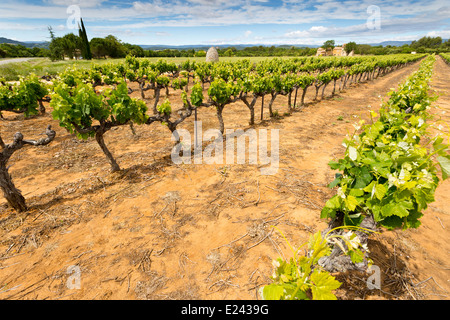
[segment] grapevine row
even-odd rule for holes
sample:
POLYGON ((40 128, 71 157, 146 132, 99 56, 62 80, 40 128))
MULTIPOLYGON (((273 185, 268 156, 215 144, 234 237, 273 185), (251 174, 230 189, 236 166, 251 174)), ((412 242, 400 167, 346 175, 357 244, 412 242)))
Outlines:
POLYGON ((450 54, 448 53, 440 53, 440 55, 447 64, 450 65, 450 54))
POLYGON ((342 285, 330 273, 354 270, 367 271, 370 264, 367 245, 368 233, 376 230, 379 225, 388 229, 401 228, 417 228, 420 224, 419 220, 428 204, 434 200, 434 193, 439 182, 438 171, 440 165, 443 181, 450 175, 450 164, 449 145, 444 143, 442 135, 432 136, 428 130, 429 126, 426 121, 432 117, 428 111, 434 98, 428 94, 435 56, 430 56, 421 63, 419 70, 412 75, 394 91, 390 92, 390 98, 381 108, 378 115, 371 110, 371 123, 367 124, 361 121, 350 138, 343 141, 346 147, 345 156, 337 161, 329 162, 331 169, 340 171, 329 187, 338 187, 337 194, 327 201, 321 213, 321 218, 327 218, 331 220, 327 229, 311 236, 308 244, 308 253, 304 256, 299 256, 300 250, 293 250, 294 257, 287 261, 280 258, 273 262, 274 268, 273 283, 263 287, 261 293, 262 299, 294 299, 298 300, 311 299, 337 299, 332 292, 342 285), (436 156, 437 162, 432 160, 436 156))
POLYGON ((433 117, 428 111, 435 98, 429 95, 429 83, 432 73, 435 56, 430 56, 421 63, 420 68, 394 91, 390 92, 390 98, 381 108, 378 115, 371 110, 371 124, 360 123, 361 133, 345 140, 346 149, 345 157, 329 164, 332 169, 341 171, 329 187, 338 187, 338 193, 328 201, 322 211, 322 218, 342 218, 345 225, 360 225, 366 216, 372 216, 377 224, 387 228, 417 228, 420 224, 419 220, 428 203, 434 201, 434 193, 438 183, 437 169, 440 164, 443 180, 450 174, 448 147, 441 135, 432 136, 428 130, 429 126, 426 121, 433 117), (437 156, 437 163, 433 161, 433 156, 437 156), (429 140, 425 146, 422 141, 429 140))
MULTIPOLYGON (((91 69, 83 70, 68 68, 54 78, 51 85, 42 84, 34 75, 20 80, 18 84, 12 85, 2 82, 0 86, 0 111, 24 112, 26 116, 37 113, 43 99, 51 97, 52 117, 59 121, 60 125, 83 140, 93 136, 110 163, 113 171, 121 170, 119 165, 104 142, 104 135, 113 127, 136 124, 147 125, 157 122, 165 124, 172 134, 176 134, 176 127, 193 114, 194 110, 203 107, 215 107, 220 131, 224 134, 225 126, 222 113, 226 106, 239 100, 243 101, 250 112, 250 124, 254 124, 256 102, 261 97, 261 120, 263 113, 265 95, 270 97, 268 104, 269 114, 273 115, 272 107, 276 98, 280 95, 288 95, 289 109, 296 108, 298 91, 302 90, 300 106, 304 103, 304 97, 309 86, 316 87, 316 100, 322 87, 322 98, 326 87, 332 81, 335 92, 338 81, 340 91, 350 83, 371 79, 422 58, 422 56, 402 55, 404 56, 374 57, 316 58, 312 57, 286 60, 278 59, 266 60, 259 63, 251 63, 248 59, 235 62, 201 63, 187 61, 179 65, 162 60, 152 63, 148 60, 139 60, 133 57, 127 57, 123 63, 117 64, 94 65, 91 69), (134 90, 128 86, 132 82, 136 82, 142 98, 146 98, 146 91, 152 90, 153 95, 150 107, 141 99, 131 98, 130 93, 134 90), (177 112, 173 112, 168 90, 180 90, 183 104, 177 112), (164 102, 159 101, 163 90, 167 94, 164 102)), ((6 145, 0 139, 2 146, 6 145)))

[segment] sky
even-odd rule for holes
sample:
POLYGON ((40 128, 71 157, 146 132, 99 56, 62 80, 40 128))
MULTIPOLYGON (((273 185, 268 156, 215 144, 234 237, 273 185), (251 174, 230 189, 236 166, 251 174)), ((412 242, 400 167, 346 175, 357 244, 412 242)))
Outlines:
POLYGON ((296 45, 301 44, 320 45, 327 40, 335 40, 337 45, 353 41, 360 43, 376 43, 384 41, 416 40, 424 36, 440 36, 444 39, 450 38, 450 0, 417 1, 413 0, 365 0, 361 1, 347 0, 321 0, 317 1, 285 0, 141 0, 137 1, 81 0, 0 0, 0 36, 19 41, 49 41, 48 26, 51 26, 57 37, 71 32, 78 34, 77 21, 82 17, 90 40, 95 37, 105 37, 111 34, 126 43, 145 45, 213 45, 231 44, 296 45))

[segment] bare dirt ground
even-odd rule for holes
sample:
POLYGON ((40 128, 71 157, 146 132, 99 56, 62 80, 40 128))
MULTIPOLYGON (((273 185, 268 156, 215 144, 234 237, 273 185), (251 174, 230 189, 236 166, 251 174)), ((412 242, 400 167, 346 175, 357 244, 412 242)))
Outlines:
MULTIPOLYGON (((320 210, 334 191, 326 187, 335 175, 326 163, 343 155, 342 141, 360 118, 367 119, 369 108, 377 109, 388 92, 418 68, 419 62, 369 82, 356 85, 331 98, 331 88, 327 88, 327 99, 313 103, 314 91, 311 87, 306 98, 307 105, 294 113, 287 114, 287 97, 278 97, 275 104, 279 117, 270 121, 266 110, 263 122, 258 121, 254 128, 280 129, 280 164, 277 174, 262 176, 259 165, 241 164, 208 165, 204 164, 174 164, 169 157, 172 145, 168 129, 161 125, 135 126, 136 135, 126 126, 108 132, 104 139, 123 170, 111 175, 109 164, 94 140, 81 141, 66 132, 49 114, 24 120, 22 116, 5 113, 6 120, 0 121, 0 133, 6 144, 18 130, 29 140, 37 137, 51 123, 58 136, 50 145, 39 148, 25 148, 14 154, 9 163, 14 182, 26 198, 30 208, 28 212, 19 214, 8 208, 4 199, 0 198, 0 299, 258 299, 257 289, 270 282, 273 259, 290 256, 290 251, 284 239, 272 226, 282 231, 291 244, 297 247, 306 241, 311 234, 326 228, 326 222, 320 219, 320 210), (71 274, 66 271, 72 265, 81 269, 81 289, 68 289, 67 282, 71 274)), ((366 284, 367 274, 342 274, 337 276, 343 285, 336 293, 339 299, 448 299, 450 288, 448 272, 450 266, 448 237, 450 181, 445 181, 437 189, 436 200, 426 211, 420 229, 404 231, 389 231, 373 236, 369 246, 374 262, 381 270, 381 290, 369 290, 366 284)), ((449 67, 438 58, 431 87, 441 94, 433 112, 449 124, 450 100, 449 67)), ((225 128, 248 129, 249 111, 241 101, 224 109, 225 128)), ((203 121, 203 132, 210 128, 219 128, 213 109, 201 109, 198 118, 203 121)), ((179 126, 193 132, 193 116, 179 126)), ((170 100, 181 105, 178 93, 171 93, 170 100)))

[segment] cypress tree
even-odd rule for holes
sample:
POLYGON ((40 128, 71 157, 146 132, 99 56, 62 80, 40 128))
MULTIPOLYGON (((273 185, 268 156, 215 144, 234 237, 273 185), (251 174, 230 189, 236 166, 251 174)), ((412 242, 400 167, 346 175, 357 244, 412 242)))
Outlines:
POLYGON ((89 41, 87 37, 86 31, 82 18, 81 19, 81 28, 79 24, 79 35, 82 40, 83 44, 83 58, 87 60, 91 60, 92 58, 92 53, 91 53, 89 41))

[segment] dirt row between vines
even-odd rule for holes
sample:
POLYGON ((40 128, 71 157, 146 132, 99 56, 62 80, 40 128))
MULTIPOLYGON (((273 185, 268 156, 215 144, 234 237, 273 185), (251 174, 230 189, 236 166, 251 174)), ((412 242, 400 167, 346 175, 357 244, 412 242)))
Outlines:
MULTIPOLYGON (((54 142, 42 148, 24 148, 10 159, 10 171, 16 185, 23 193, 31 210, 19 215, 7 207, 4 200, 0 198, 0 299, 258 299, 257 289, 270 282, 273 258, 291 256, 286 240, 271 226, 277 226, 293 246, 300 246, 312 233, 323 229, 327 223, 319 218, 321 208, 334 191, 326 188, 335 176, 326 164, 343 154, 342 140, 360 118, 367 119, 370 106, 376 110, 388 92, 419 67, 416 63, 370 82, 356 85, 331 98, 331 88, 327 88, 327 99, 313 103, 314 91, 311 87, 306 98, 307 106, 289 115, 286 97, 278 97, 274 104, 280 117, 269 120, 266 109, 263 122, 257 121, 254 129, 280 129, 280 160, 278 172, 273 175, 261 175, 262 166, 248 164, 185 164, 175 165, 170 158, 172 144, 168 129, 158 124, 147 126, 135 126, 135 134, 127 127, 121 127, 105 134, 105 141, 121 166, 122 172, 111 174, 107 161, 94 140, 80 141, 58 126, 49 114, 25 120, 20 116, 5 114, 7 119, 0 122, 0 133, 6 143, 17 130, 28 139, 37 137, 51 123, 58 134, 54 142), (70 266, 80 269, 81 289, 69 289, 72 277, 70 266)), ((344 284, 336 293, 340 299, 446 299, 448 290, 448 256, 447 229, 449 224, 448 181, 438 188, 435 203, 427 210, 421 227, 417 230, 388 232, 372 237, 373 262, 381 267, 382 290, 369 290, 365 282, 367 274, 337 275, 344 284)), ((224 108, 225 128, 248 129, 249 111, 241 101, 224 108)), ((438 60, 433 84, 436 89, 445 93, 438 103, 449 111, 448 67, 438 60)), ((204 131, 219 127, 213 109, 200 109, 199 115, 204 131)), ((179 127, 193 132, 193 116, 179 127)), ((176 105, 181 105, 179 93, 171 93, 169 98, 176 105)))

